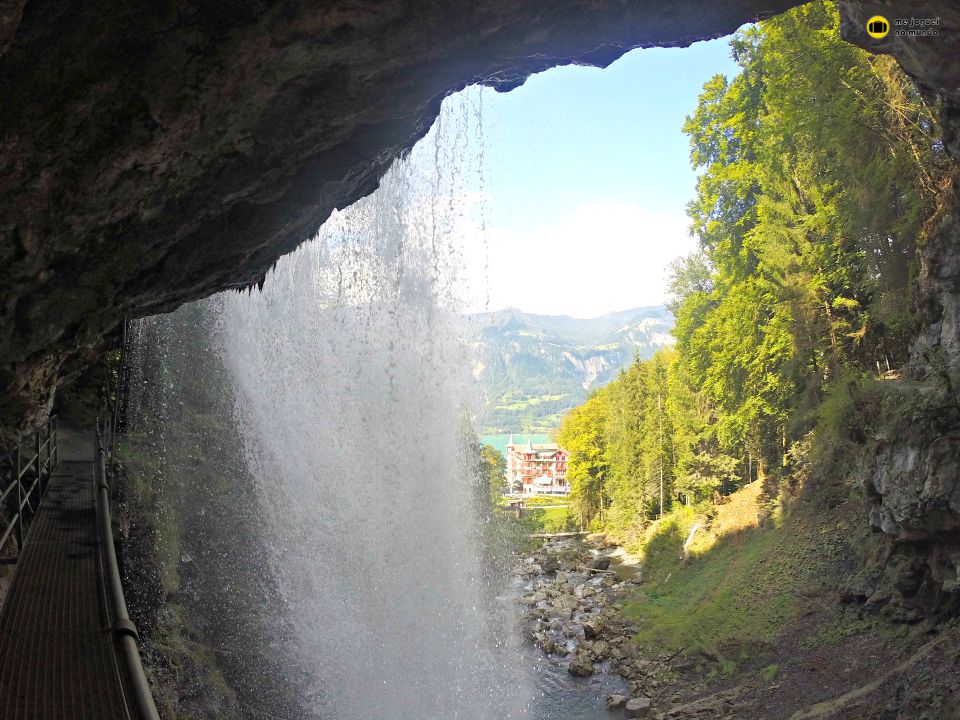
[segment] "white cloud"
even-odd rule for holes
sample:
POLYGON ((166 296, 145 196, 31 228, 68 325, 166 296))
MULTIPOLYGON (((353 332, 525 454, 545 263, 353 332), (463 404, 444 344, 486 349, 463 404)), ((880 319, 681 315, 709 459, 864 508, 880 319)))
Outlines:
POLYGON ((667 299, 668 266, 675 257, 688 254, 695 246, 695 240, 688 235, 687 217, 662 214, 625 202, 599 201, 577 206, 534 231, 525 233, 505 228, 488 228, 484 240, 477 230, 464 239, 466 262, 472 267, 468 303, 472 311, 485 309, 487 286, 489 290, 489 310, 513 305, 527 312, 592 317, 635 306, 660 304, 667 299), (483 278, 485 265, 488 269, 486 283, 483 278))

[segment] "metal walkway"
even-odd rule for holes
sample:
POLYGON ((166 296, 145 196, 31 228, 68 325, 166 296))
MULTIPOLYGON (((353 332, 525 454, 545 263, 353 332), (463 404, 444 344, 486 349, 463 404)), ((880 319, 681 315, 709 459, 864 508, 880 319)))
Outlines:
POLYGON ((131 683, 118 658, 119 644, 104 582, 102 543, 98 544, 95 429, 81 430, 59 429, 59 462, 50 479, 46 494, 27 535, 0 618, 0 719, 12 720, 139 720, 132 710, 131 683))

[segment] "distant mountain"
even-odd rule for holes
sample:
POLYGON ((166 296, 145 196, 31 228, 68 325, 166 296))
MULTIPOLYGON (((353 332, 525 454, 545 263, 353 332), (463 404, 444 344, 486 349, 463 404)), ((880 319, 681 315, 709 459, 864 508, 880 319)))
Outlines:
POLYGON ((474 340, 474 374, 484 389, 487 411, 481 423, 486 433, 540 431, 557 427, 561 416, 569 409, 583 402, 589 390, 607 383, 639 353, 642 358, 649 358, 660 348, 672 344, 673 315, 662 306, 636 308, 589 319, 529 314, 514 308, 468 316, 467 321, 474 340))

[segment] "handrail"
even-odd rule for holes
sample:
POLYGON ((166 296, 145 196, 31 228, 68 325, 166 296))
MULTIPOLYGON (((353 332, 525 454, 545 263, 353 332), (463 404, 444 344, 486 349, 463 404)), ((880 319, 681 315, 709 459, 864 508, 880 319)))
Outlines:
POLYGON ((17 563, 30 527, 42 500, 54 469, 59 463, 59 434, 57 416, 51 416, 46 423, 34 432, 32 445, 35 452, 24 461, 21 444, 17 444, 6 453, 0 462, 8 465, 9 479, 0 491, 0 507, 17 493, 11 516, 6 521, 0 539, 0 554, 15 535, 17 540, 15 556, 0 559, 0 563, 17 563))
POLYGON ((96 474, 98 534, 101 547, 107 593, 112 610, 113 624, 111 630, 127 670, 135 708, 141 720, 160 720, 143 668, 137 644, 139 637, 136 627, 129 616, 124 596, 113 537, 110 513, 109 487, 106 473, 107 453, 105 449, 101 423, 98 418, 96 434, 97 447, 95 469, 96 474))

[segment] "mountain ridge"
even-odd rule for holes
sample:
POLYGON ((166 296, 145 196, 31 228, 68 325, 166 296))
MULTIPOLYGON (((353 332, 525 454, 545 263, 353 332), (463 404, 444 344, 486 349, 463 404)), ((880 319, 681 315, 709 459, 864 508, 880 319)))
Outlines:
POLYGON ((585 400, 589 391, 608 382, 638 354, 643 358, 651 357, 657 349, 672 344, 673 316, 663 305, 637 307, 608 313, 592 318, 574 318, 568 315, 544 315, 526 312, 514 307, 467 315, 466 319, 473 340, 474 374, 484 390, 485 402, 481 426, 484 433, 541 432, 554 429, 565 412, 585 400))

